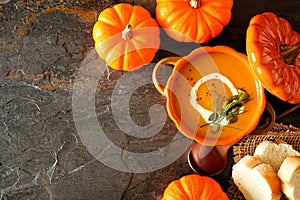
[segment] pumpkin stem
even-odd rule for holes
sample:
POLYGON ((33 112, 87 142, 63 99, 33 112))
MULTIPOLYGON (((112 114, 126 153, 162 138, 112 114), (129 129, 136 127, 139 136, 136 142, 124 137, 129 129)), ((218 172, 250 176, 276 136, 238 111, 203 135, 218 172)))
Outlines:
POLYGON ((296 44, 289 46, 285 44, 280 45, 280 55, 285 62, 286 64, 290 65, 294 65, 295 63, 295 61, 300 52, 300 42, 299 40, 296 44))
POLYGON ((200 7, 200 0, 190 0, 190 2, 189 3, 192 8, 196 8, 200 7))
POLYGON ((132 33, 131 28, 132 28, 130 24, 127 24, 125 28, 122 32, 122 39, 125 40, 130 40, 132 37, 132 33))

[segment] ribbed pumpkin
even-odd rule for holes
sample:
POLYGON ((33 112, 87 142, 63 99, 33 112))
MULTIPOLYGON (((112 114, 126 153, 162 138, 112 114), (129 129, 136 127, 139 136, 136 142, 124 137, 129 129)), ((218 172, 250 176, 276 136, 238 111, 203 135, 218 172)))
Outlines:
POLYGON ((268 91, 282 100, 296 104, 300 103, 300 35, 293 30, 289 22, 285 19, 281 18, 270 12, 266 12, 266 13, 255 15, 251 20, 247 30, 246 47, 249 61, 252 67, 262 84, 268 91))
POLYGON ((176 180, 170 183, 165 190, 163 195, 162 200, 228 200, 227 194, 223 192, 219 184, 213 179, 209 177, 197 175, 198 174, 190 174, 192 175, 188 175, 184 176, 178 180, 176 180))
POLYGON ((140 68, 144 65, 150 63, 154 57, 160 45, 160 31, 157 23, 146 9, 140 6, 133 6, 129 4, 122 3, 116 5, 111 8, 108 8, 101 12, 93 28, 93 38, 95 42, 95 47, 97 52, 102 59, 104 59, 111 68, 118 70, 132 71, 140 68))
POLYGON ((157 21, 161 27, 166 29, 167 34, 174 39, 181 42, 194 42, 203 43, 207 42, 211 39, 217 37, 221 33, 223 29, 229 22, 231 18, 231 11, 233 4, 233 0, 156 0, 157 5, 156 8, 156 17, 157 21))

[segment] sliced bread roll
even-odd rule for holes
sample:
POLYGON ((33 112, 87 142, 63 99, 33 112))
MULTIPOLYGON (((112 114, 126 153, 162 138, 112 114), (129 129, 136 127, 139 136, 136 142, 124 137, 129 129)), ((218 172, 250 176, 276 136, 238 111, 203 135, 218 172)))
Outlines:
POLYGON ((253 156, 247 155, 234 165, 232 169, 232 177, 234 182, 243 194, 246 200, 279 200, 281 196, 280 185, 280 180, 273 168, 269 165, 261 162, 258 158, 253 156))
POLYGON ((282 182, 281 185, 281 189, 284 194, 291 200, 299 200, 300 198, 300 156, 290 156, 292 157, 287 157, 283 162, 278 172, 278 175, 282 182))
POLYGON ((300 156, 300 153, 294 149, 293 149, 292 145, 287 144, 285 141, 281 140, 276 140, 275 142, 269 141, 264 141, 257 145, 256 150, 255 148, 254 156, 258 157, 263 163, 266 163, 270 165, 274 168, 275 172, 279 172, 278 171, 281 165, 285 158, 289 156, 300 156))

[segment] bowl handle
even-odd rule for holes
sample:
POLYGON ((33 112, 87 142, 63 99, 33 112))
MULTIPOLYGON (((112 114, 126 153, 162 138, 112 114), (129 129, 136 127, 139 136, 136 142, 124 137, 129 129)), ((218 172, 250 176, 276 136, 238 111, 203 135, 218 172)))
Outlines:
POLYGON ((262 115, 260 120, 259 123, 255 129, 251 134, 257 135, 258 134, 264 134, 268 132, 273 126, 276 120, 276 114, 274 109, 271 104, 267 100, 266 105, 263 115, 262 113, 262 115))
POLYGON ((159 80, 158 75, 160 70, 162 66, 167 64, 171 65, 175 65, 175 63, 182 57, 168 57, 159 61, 155 66, 152 74, 152 78, 154 85, 159 92, 164 96, 165 96, 164 89, 165 91, 165 85, 159 80))

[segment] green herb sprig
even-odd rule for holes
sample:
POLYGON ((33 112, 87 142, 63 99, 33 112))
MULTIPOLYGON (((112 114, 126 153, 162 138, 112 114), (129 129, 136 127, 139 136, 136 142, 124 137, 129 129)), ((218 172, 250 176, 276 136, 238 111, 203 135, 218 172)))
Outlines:
POLYGON ((238 94, 237 95, 233 95, 231 98, 227 99, 221 109, 216 109, 216 102, 215 98, 213 103, 214 107, 214 112, 210 115, 208 119, 210 123, 200 126, 200 128, 210 124, 211 127, 211 131, 212 133, 216 133, 220 130, 221 126, 221 124, 220 124, 222 120, 226 119, 229 124, 235 123, 238 119, 238 115, 239 115, 245 112, 245 110, 241 109, 250 99, 250 95, 244 90, 239 88, 238 90, 238 94))

